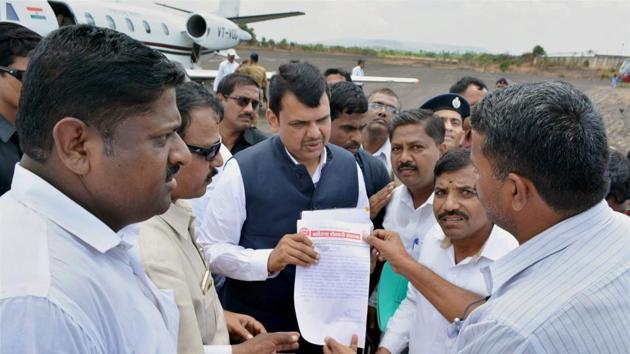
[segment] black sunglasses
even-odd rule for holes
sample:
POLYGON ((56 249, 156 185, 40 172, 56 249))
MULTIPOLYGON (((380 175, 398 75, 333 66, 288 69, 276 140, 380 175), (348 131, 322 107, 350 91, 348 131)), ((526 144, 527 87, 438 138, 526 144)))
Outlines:
POLYGON ((210 162, 214 160, 218 154, 220 150, 222 142, 221 137, 218 142, 214 144, 209 148, 206 148, 188 144, 186 144, 188 148, 191 153, 199 155, 204 156, 207 161, 210 162))
POLYGON ((251 103, 252 107, 255 111, 258 107, 260 102, 257 100, 246 97, 240 96, 227 96, 227 98, 235 100, 238 105, 243 108, 244 108, 251 103))
POLYGON ((21 70, 13 68, 8 67, 0 66, 0 71, 3 71, 9 74, 14 77, 21 82, 22 80, 23 75, 25 71, 26 70, 21 70))

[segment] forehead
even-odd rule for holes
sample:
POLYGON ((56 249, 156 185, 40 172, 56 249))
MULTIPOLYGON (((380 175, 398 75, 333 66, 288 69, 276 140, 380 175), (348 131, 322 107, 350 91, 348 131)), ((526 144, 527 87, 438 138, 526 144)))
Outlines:
POLYGON ((376 93, 371 96, 370 97, 368 101, 371 103, 373 102, 377 102, 387 104, 396 107, 398 107, 398 101, 395 97, 381 93, 376 93))
POLYGON ((326 80, 327 84, 331 85, 337 82, 346 81, 346 79, 343 75, 339 74, 330 74, 326 76, 326 80))
POLYGON ((449 118, 447 119, 455 118, 461 120, 462 120, 461 114, 456 111, 448 109, 441 109, 434 112, 435 115, 441 118, 449 118))
POLYGON ((455 171, 445 172, 440 175, 436 177, 436 187, 446 188, 450 185, 453 185, 457 187, 475 187, 478 177, 474 167, 471 164, 465 167, 455 171))
POLYGON ((234 87, 234 89, 230 95, 231 96, 240 96, 257 99, 259 96, 259 90, 256 86, 252 85, 238 85, 234 87))
POLYGON ((18 56, 14 57, 13 63, 10 64, 11 67, 21 70, 26 70, 30 60, 31 59, 27 57, 18 56))
POLYGON ((366 113, 351 113, 353 114, 342 113, 334 120, 339 124, 348 125, 346 124, 355 125, 361 125, 365 123, 366 119, 367 118, 366 113))
POLYGON ((304 104, 291 92, 286 92, 281 99, 280 110, 280 122, 289 122, 297 120, 303 121, 312 120, 316 120, 327 116, 330 114, 329 99, 325 92, 321 97, 318 107, 310 107, 304 104))
POLYGON ((432 138, 427 134, 423 123, 417 124, 408 124, 397 127, 393 132, 391 140, 392 144, 403 144, 415 142, 425 143, 434 142, 432 138))
POLYGON ((215 111, 209 107, 199 107, 194 109, 190 112, 191 120, 186 130, 184 139, 186 142, 193 143, 196 145, 210 145, 218 139, 219 128, 218 117, 215 111))

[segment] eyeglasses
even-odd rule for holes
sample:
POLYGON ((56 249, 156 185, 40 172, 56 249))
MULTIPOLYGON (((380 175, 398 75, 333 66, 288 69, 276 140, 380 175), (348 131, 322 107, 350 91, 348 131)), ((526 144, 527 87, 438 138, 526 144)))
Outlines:
POLYGON ((257 100, 246 97, 240 96, 227 96, 227 98, 235 100, 238 105, 243 108, 244 108, 251 103, 252 105, 252 109, 256 110, 258 107, 260 102, 257 100))
POLYGON ((8 67, 0 66, 0 71, 3 71, 9 74, 21 82, 22 80, 23 75, 25 72, 25 70, 21 70, 13 68, 8 67))
POLYGON ((383 110, 384 110, 388 113, 396 114, 399 111, 396 107, 386 104, 378 102, 372 102, 369 104, 369 108, 376 111, 383 110))
POLYGON ((190 152, 205 157, 206 161, 210 162, 214 160, 218 154, 220 150, 222 142, 221 137, 218 142, 214 144, 209 148, 206 148, 188 144, 186 144, 190 152))

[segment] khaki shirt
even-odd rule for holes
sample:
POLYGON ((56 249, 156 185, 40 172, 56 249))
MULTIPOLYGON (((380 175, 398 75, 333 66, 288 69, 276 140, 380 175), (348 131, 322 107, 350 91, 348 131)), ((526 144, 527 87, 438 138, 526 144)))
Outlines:
POLYGON ((265 68, 257 64, 248 64, 238 69, 239 73, 252 77, 257 83, 261 89, 264 89, 266 82, 266 72, 265 68))
POLYGON ((212 282, 212 278, 194 240, 194 218, 190 206, 181 200, 171 205, 166 213, 152 218, 140 224, 139 237, 139 249, 141 260, 147 274, 159 289, 173 289, 180 314, 178 346, 178 353, 203 353, 203 345, 229 345, 229 338, 223 310, 212 282))

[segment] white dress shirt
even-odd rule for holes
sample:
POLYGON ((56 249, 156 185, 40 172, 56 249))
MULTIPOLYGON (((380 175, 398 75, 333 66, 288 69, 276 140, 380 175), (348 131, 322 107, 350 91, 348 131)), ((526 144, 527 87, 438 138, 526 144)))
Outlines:
POLYGON ((218 71, 213 84, 213 89, 216 93, 218 86, 221 80, 226 76, 230 74, 235 72, 239 65, 235 60, 231 63, 226 59, 220 63, 219 68, 218 66, 218 71))
POLYGON ((130 246, 100 220, 41 178, 17 164, 11 191, 0 198, 0 223, 3 227, 0 247, 0 353, 175 353, 177 346, 178 312, 172 295, 159 291, 146 276, 140 263, 128 253, 130 246))
MULTIPOLYGON (((501 228, 494 226, 488 239, 477 255, 466 258, 455 264, 454 247, 446 237, 439 225, 435 225, 426 236, 420 252, 418 262, 423 264, 445 280, 457 286, 485 296, 487 293, 483 277, 480 269, 497 260, 518 246, 518 243, 514 237, 501 228)), ((433 305, 409 282, 406 297, 388 323, 388 327, 380 344, 394 354, 400 352, 409 345, 409 354, 431 353, 432 354, 447 353, 451 343, 447 336, 447 330, 449 323, 433 305)))
POLYGON ((609 208, 604 200, 590 209, 556 224, 524 243, 506 257, 484 269, 485 282, 491 295, 490 300, 472 312, 465 321, 457 339, 456 352, 462 353, 630 353, 630 218, 609 208))
MULTIPOLYGON (((192 208, 195 219, 194 223, 195 229, 199 233, 201 228, 207 225, 206 219, 207 217, 206 210, 211 202, 210 197, 210 193, 216 186, 220 178, 225 167, 225 163, 223 165, 217 168, 217 174, 212 178, 212 182, 208 185, 205 194, 201 197, 188 200, 192 208)), ((220 152, 224 162, 227 162, 232 156, 232 154, 226 146, 222 144, 220 150, 220 152)))
MULTIPOLYGON (((260 281, 268 278, 268 258, 273 249, 248 249, 239 245, 242 226, 246 219, 246 202, 244 186, 239 164, 232 158, 227 163, 215 189, 210 193, 208 207, 205 213, 206 218, 198 233, 197 242, 203 249, 208 261, 211 272, 224 275, 230 278, 247 281, 260 281)), ((357 208, 363 209, 369 213, 369 202, 362 173, 359 167, 356 163, 359 192, 357 198, 357 208)), ((320 161, 312 177, 313 184, 319 182, 322 169, 326 163, 327 155, 326 149, 324 149, 320 161)), ((294 163, 299 164, 287 150, 288 155, 294 163)))
POLYGON ((389 139, 389 137, 384 144, 374 153, 371 155, 375 157, 384 164, 390 176, 392 175, 391 154, 391 143, 389 139))
MULTIPOLYGON (((360 77, 364 76, 364 71, 362 67, 358 65, 352 69, 351 75, 353 76, 360 77)), ((363 83, 361 82, 356 82, 354 83, 358 86, 363 86, 363 83)))
POLYGON ((401 238, 406 249, 411 253, 422 244, 424 237, 437 222, 433 210, 433 194, 421 205, 417 208, 414 207, 413 199, 408 189, 405 185, 401 185, 394 189, 391 199, 386 208, 383 224, 383 229, 394 231, 400 234, 401 238))

